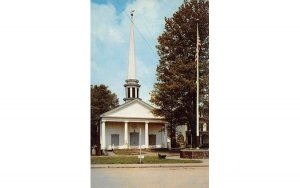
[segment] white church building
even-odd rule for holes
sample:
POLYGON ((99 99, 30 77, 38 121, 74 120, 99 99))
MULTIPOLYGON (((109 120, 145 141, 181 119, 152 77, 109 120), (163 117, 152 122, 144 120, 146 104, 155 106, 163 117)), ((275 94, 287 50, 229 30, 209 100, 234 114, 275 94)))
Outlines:
POLYGON ((168 148, 167 140, 168 142, 167 123, 163 117, 155 116, 151 111, 155 108, 143 101, 139 97, 139 91, 140 85, 136 75, 135 51, 134 48, 134 35, 133 14, 131 14, 130 37, 128 67, 128 76, 124 84, 125 90, 125 97, 124 99, 125 103, 116 108, 101 115, 100 138, 102 150, 121 149, 132 149, 141 147, 142 148, 168 148))
POLYGON ((139 148, 140 145, 142 149, 143 148, 167 148, 167 122, 162 118, 154 116, 150 111, 154 108, 148 104, 137 98, 133 98, 133 99, 122 105, 116 108, 101 115, 102 119, 101 124, 101 149, 128 149, 139 148))

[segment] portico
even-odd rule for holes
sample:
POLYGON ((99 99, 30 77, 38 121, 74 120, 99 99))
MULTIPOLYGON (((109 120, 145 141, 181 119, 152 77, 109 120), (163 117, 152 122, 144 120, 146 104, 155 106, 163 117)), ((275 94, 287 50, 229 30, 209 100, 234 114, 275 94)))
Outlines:
POLYGON ((101 149, 128 149, 139 148, 140 145, 142 149, 143 148, 167 148, 167 124, 163 118, 153 116, 149 108, 148 104, 145 105, 143 101, 137 99, 124 104, 117 108, 102 115, 101 128, 100 127, 101 133, 100 139, 101 141, 101 149), (130 114, 129 111, 133 110, 135 109, 140 113, 135 115, 135 117, 119 117, 123 114, 130 114), (138 115, 141 117, 136 117, 138 115))
POLYGON ((101 149, 132 149, 141 147, 142 148, 165 148, 167 145, 167 135, 166 128, 164 123, 136 122, 112 122, 102 121, 101 134, 101 149), (123 131, 121 126, 118 130, 118 125, 120 125, 123 124, 123 131), (141 139, 139 138, 141 133, 141 139), (150 130, 148 129, 150 125, 150 130), (150 145, 149 143, 150 140, 150 145))

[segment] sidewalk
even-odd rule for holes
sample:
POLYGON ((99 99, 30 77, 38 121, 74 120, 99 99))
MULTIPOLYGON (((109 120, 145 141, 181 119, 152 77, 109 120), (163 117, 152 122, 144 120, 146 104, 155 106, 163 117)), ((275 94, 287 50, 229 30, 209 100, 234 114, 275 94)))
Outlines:
MULTIPOLYGON (((91 168, 162 168, 179 167, 209 167, 209 159, 202 159, 200 160, 204 162, 202 163, 175 163, 157 164, 91 164, 91 168)), ((184 158, 183 160, 185 160, 184 158)))

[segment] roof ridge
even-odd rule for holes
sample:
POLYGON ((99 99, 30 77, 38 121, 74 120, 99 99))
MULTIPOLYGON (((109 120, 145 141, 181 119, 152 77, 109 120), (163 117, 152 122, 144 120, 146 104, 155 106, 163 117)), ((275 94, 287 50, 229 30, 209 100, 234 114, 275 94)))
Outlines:
POLYGON ((156 108, 151 105, 145 102, 140 99, 135 99, 127 103, 125 103, 117 107, 102 114, 99 116, 102 117, 108 115, 108 114, 119 110, 124 108, 129 105, 135 102, 139 102, 139 103, 147 108, 155 109, 156 108))

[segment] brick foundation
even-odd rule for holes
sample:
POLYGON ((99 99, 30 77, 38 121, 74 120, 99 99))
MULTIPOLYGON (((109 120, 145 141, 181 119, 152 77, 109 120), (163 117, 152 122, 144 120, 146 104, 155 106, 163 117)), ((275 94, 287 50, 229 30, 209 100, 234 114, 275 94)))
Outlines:
POLYGON ((207 150, 181 150, 180 153, 180 158, 198 159, 208 159, 209 157, 209 151, 207 150))

